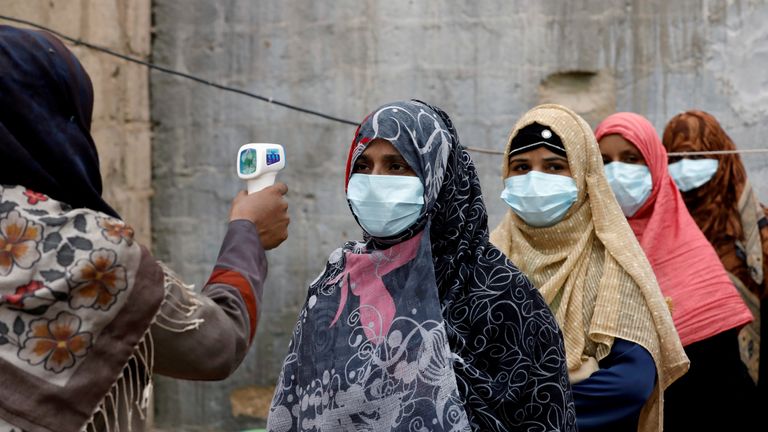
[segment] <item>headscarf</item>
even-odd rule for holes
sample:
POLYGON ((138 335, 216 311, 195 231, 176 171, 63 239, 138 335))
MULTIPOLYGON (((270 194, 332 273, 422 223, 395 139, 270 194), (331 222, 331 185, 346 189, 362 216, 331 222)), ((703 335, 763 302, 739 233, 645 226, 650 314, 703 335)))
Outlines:
POLYGON ((519 131, 511 142, 509 156, 512 157, 517 154, 527 153, 541 147, 546 147, 546 149, 561 156, 566 157, 565 147, 560 137, 555 134, 547 127, 534 122, 519 131))
MULTIPOLYGON (((754 294, 760 298, 768 296, 768 285, 764 277, 768 272, 768 227, 763 223, 758 230, 754 225, 768 214, 761 206, 748 181, 745 168, 738 154, 706 156, 718 160, 718 169, 710 181, 696 189, 683 193, 683 199, 689 211, 709 242, 714 246, 726 269, 736 277, 754 294), (736 246, 739 241, 742 251, 736 246)), ((702 111, 692 110, 674 116, 667 125, 663 134, 663 144, 668 152, 736 150, 735 144, 712 115, 702 111)))
POLYGON ((717 255, 690 215, 668 170, 667 154, 652 124, 646 118, 634 113, 623 112, 610 115, 598 125, 595 134, 598 141, 608 135, 617 134, 637 147, 645 160, 652 177, 652 191, 647 200, 628 221, 654 270, 657 279, 663 293, 671 298, 672 316, 683 346, 706 339, 729 329, 743 325, 753 320, 751 314, 733 285, 717 255))
POLYGON ((639 344, 651 354, 655 362, 658 378, 656 389, 641 413, 640 430, 660 430, 661 418, 660 395, 664 389, 687 370, 688 362, 674 328, 671 317, 649 264, 634 236, 605 178, 601 156, 591 129, 584 120, 571 110, 555 104, 545 104, 532 109, 519 120, 511 132, 503 160, 503 178, 509 177, 508 156, 510 143, 520 129, 534 122, 549 126, 564 142, 571 174, 579 190, 577 200, 561 222, 549 227, 536 228, 528 225, 510 210, 491 236, 492 242, 510 257, 533 282, 553 310, 564 333, 569 370, 578 370, 587 357, 604 358, 610 351, 615 337, 639 344))
POLYGON ((117 213, 101 198, 102 188, 97 151, 90 133, 93 104, 93 90, 90 78, 74 55, 57 39, 48 33, 0 25, 0 185, 22 185, 36 192, 45 194, 77 208, 85 207, 117 217, 117 213))
POLYGON ((394 239, 367 238, 365 242, 350 242, 332 253, 324 270, 310 286, 283 365, 268 420, 269 431, 304 430, 454 430, 575 430, 575 413, 567 377, 561 335, 544 301, 522 273, 488 242, 487 216, 478 179, 471 158, 461 145, 449 117, 439 109, 415 100, 384 105, 369 115, 357 129, 347 162, 347 181, 355 161, 374 138, 386 139, 399 151, 423 183, 425 206, 418 222, 394 239))
POLYGON ((0 26, 0 383, 0 429, 36 432, 114 430, 126 422, 143 420, 147 409, 154 355, 150 327, 154 323, 171 332, 183 332, 191 323, 187 317, 170 321, 160 306, 168 303, 168 310, 190 312, 197 306, 172 296, 170 289, 180 285, 133 238, 133 229, 113 217, 117 215, 101 198, 101 184, 97 153, 89 132, 93 99, 91 81, 75 57, 55 38, 47 33, 0 26))

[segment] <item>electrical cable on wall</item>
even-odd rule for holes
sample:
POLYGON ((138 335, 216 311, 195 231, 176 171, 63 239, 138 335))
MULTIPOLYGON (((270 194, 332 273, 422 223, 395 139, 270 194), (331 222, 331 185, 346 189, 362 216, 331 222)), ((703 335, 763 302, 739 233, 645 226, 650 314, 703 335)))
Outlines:
POLYGON ((194 75, 189 74, 141 60, 137 58, 113 51, 113 50, 71 37, 49 28, 33 22, 16 18, 0 15, 1 19, 26 25, 49 32, 62 39, 77 45, 81 46, 119 58, 126 61, 142 65, 151 69, 168 74, 185 78, 209 86, 253 98, 292 110, 320 117, 332 121, 353 126, 358 126, 357 122, 336 117, 317 111, 302 107, 297 106, 276 100, 271 97, 266 97, 244 90, 216 83, 194 75))
MULTIPOLYGON (((685 156, 694 155, 698 156, 715 155, 740 154, 757 153, 768 153, 768 148, 764 149, 743 149, 727 150, 705 151, 679 152, 669 152, 667 156, 685 156)), ((486 154, 503 155, 503 151, 482 148, 470 147, 464 147, 469 151, 486 154)))
MULTIPOLYGON (((159 72, 188 79, 201 84, 252 98, 288 109, 343 124, 357 127, 359 123, 314 110, 279 101, 272 98, 260 95, 241 89, 224 85, 193 75, 162 66, 120 53, 107 48, 84 41, 80 39, 65 35, 57 31, 42 25, 29 21, 0 14, 0 19, 25 25, 46 31, 77 46, 81 46, 140 65, 159 72)), ((745 149, 712 151, 678 152, 669 153, 668 156, 707 155, 753 153, 768 153, 768 148, 764 149, 745 149)), ((465 146, 468 151, 484 154, 497 155, 503 155, 504 151, 465 146)))

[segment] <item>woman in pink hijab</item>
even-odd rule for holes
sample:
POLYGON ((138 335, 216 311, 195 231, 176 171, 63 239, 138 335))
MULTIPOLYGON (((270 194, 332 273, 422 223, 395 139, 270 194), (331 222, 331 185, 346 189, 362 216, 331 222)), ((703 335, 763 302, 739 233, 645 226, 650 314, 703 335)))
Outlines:
POLYGON ((668 302, 676 328, 691 363, 689 372, 670 387, 665 394, 665 431, 716 430, 748 430, 754 424, 749 416, 755 413, 748 405, 752 403, 755 387, 739 355, 738 330, 754 319, 725 271, 716 253, 688 212, 680 194, 668 171, 667 154, 652 124, 639 114, 623 112, 611 115, 599 124, 595 132, 605 164, 606 176, 619 203, 653 268, 662 291, 668 302))

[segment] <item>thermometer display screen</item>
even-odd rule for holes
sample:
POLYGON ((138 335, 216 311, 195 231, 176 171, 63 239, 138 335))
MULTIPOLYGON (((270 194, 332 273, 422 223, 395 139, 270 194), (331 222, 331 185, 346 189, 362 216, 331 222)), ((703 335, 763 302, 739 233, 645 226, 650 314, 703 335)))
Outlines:
POLYGON ((252 148, 248 148, 241 151, 239 159, 239 172, 243 175, 247 175, 255 173, 257 169, 258 164, 257 163, 257 150, 252 148))
POLYGON ((267 149, 266 152, 266 165, 268 166, 280 162, 280 151, 277 149, 267 149))

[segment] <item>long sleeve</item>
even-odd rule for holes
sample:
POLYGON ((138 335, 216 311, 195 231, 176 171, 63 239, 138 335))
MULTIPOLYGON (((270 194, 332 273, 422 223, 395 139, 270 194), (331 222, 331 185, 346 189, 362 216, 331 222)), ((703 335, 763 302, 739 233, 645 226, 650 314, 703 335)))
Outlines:
POLYGON ((164 269, 165 277, 166 300, 151 331, 154 342, 154 371, 160 374, 185 379, 210 380, 226 378, 236 369, 246 354, 256 330, 264 281, 267 274, 267 260, 254 223, 243 220, 237 220, 230 223, 210 279, 199 294, 187 287, 169 269, 164 269))
POLYGON ((656 378, 656 369, 651 355, 640 345, 621 339, 615 339, 610 354, 600 361, 600 369, 585 380, 573 385, 573 389, 578 427, 581 432, 609 431, 616 432, 636 432, 640 411, 654 389, 656 378))

